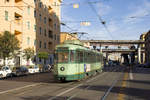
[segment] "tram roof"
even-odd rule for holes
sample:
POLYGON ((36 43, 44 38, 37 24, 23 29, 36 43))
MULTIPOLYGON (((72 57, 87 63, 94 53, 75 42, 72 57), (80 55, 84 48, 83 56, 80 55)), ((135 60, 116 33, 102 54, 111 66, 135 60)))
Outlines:
POLYGON ((91 51, 96 53, 100 53, 101 52, 96 51, 84 46, 83 43, 82 43, 79 41, 74 40, 76 41, 71 40, 73 41, 66 41, 63 43, 56 46, 56 48, 64 47, 68 47, 69 50, 82 50, 91 51))

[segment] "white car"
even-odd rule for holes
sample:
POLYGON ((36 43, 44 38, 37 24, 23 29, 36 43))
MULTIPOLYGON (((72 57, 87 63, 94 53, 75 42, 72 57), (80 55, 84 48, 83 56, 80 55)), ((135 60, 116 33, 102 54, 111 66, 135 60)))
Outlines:
POLYGON ((35 66, 34 67, 30 67, 28 70, 29 73, 38 73, 39 71, 39 67, 35 66))
POLYGON ((3 66, 0 71, 0 78, 4 78, 5 77, 11 76, 12 70, 7 66, 3 66))

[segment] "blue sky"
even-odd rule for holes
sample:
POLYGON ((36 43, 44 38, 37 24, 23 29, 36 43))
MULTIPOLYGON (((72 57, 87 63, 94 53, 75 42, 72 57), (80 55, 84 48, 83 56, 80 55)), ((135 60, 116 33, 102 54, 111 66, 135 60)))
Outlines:
POLYGON ((61 21, 65 23, 65 24, 70 27, 75 31, 73 31, 63 25, 61 31, 72 32, 78 31, 79 32, 84 32, 89 33, 84 35, 81 39, 85 39, 104 40, 135 40, 139 39, 141 33, 149 31, 150 29, 150 0, 63 0, 61 8, 61 21), (95 8, 97 13, 101 16, 102 20, 106 22, 107 29, 111 32, 107 32, 103 25, 102 25, 95 12, 92 10, 90 5, 91 5, 95 8), (81 26, 80 23, 82 21, 88 21, 92 24, 89 26, 81 26), (73 8, 73 3, 77 3, 79 4, 79 8, 77 9, 73 8), (96 3, 92 3, 95 1, 100 1, 96 3), (88 2, 93 2, 89 4, 88 2))

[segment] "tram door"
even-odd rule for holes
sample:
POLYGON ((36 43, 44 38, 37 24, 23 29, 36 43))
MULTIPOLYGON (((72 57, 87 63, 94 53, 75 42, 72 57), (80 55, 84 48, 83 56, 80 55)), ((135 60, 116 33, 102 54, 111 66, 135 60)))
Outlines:
POLYGON ((80 58, 81 52, 80 51, 76 51, 76 58, 75 56, 76 60, 76 70, 78 74, 77 78, 78 76, 78 79, 80 79, 80 71, 81 61, 80 63, 81 56, 80 58))

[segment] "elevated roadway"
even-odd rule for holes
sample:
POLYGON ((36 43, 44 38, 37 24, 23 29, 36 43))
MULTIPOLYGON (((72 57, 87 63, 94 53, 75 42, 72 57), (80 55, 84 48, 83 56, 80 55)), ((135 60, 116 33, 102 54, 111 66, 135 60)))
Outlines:
POLYGON ((142 44, 146 43, 142 40, 80 40, 85 43, 90 43, 90 45, 123 45, 136 44, 142 44))

